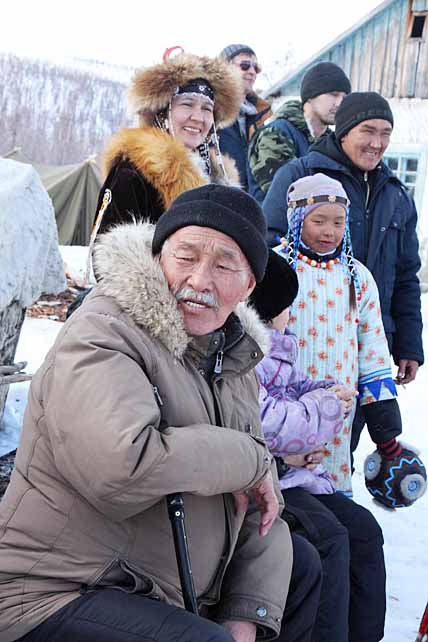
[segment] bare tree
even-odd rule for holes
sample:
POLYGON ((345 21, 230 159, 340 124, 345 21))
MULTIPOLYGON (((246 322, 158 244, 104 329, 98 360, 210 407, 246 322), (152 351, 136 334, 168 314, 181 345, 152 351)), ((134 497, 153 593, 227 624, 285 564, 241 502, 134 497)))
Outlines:
POLYGON ((0 76, 2 80, 0 88, 0 117, 2 128, 2 135, 0 139, 0 154, 4 154, 17 147, 33 162, 47 164, 59 164, 76 163, 101 152, 107 139, 122 126, 130 123, 126 120, 125 107, 126 83, 100 76, 85 70, 63 67, 47 62, 22 58, 4 53, 0 58, 0 76))

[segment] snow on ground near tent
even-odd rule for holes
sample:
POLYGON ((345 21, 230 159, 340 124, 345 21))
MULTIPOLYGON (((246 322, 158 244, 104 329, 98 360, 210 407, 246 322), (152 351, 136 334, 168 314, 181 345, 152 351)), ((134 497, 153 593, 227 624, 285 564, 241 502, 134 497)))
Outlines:
POLYGON ((84 279, 87 265, 88 249, 86 246, 60 246, 61 253, 65 266, 66 271, 69 272, 70 276, 75 277, 77 282, 84 279))
MULTIPOLYGON (((384 642, 414 642, 419 624, 428 596, 428 558, 426 544, 426 535, 428 523, 428 493, 412 507, 390 511, 381 507, 373 501, 365 487, 362 473, 364 457, 375 448, 365 432, 361 441, 356 458, 356 472, 354 476, 355 500, 372 511, 381 525, 384 533, 387 570, 387 621, 384 642)), ((403 438, 412 445, 419 447, 422 459, 428 463, 428 430, 425 417, 428 413, 428 367, 423 367, 419 373, 416 381, 400 391, 399 399, 403 420, 403 438)), ((27 372, 36 371, 63 324, 45 319, 25 318, 16 356, 17 361, 28 360, 27 372)), ((11 386, 5 410, 4 430, 0 431, 0 455, 16 447, 28 392, 28 382, 11 386)), ((61 252, 65 262, 73 274, 83 276, 86 262, 87 247, 62 247, 61 252)), ((424 335, 425 351, 428 355, 428 293, 422 296, 425 325, 424 335)))

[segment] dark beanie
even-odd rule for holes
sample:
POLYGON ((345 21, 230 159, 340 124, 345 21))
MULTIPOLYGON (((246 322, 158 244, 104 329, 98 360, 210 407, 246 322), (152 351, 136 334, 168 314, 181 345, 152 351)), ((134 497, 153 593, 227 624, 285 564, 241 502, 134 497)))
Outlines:
POLYGON ((289 264, 287 260, 273 250, 269 250, 269 256, 265 274, 263 279, 254 289, 249 298, 249 302, 255 309, 263 321, 270 321, 277 316, 292 304, 298 293, 298 282, 297 275, 289 264))
POLYGON ((393 114, 389 105, 388 101, 379 94, 375 92, 353 92, 344 98, 336 113, 335 126, 335 134, 338 141, 358 124, 364 121, 374 119, 382 119, 388 121, 393 127, 394 123, 393 114))
POLYGON ((159 219, 156 225, 152 246, 154 256, 159 253, 165 240, 178 230, 184 227, 193 225, 211 228, 221 232, 232 238, 238 245, 247 259, 257 282, 261 281, 265 272, 268 256, 268 250, 265 238, 266 234, 266 222, 262 211, 256 200, 241 189, 219 185, 210 184, 181 193, 159 219))
POLYGON ((308 70, 304 76, 301 83, 301 99, 303 104, 308 100, 322 94, 337 91, 342 91, 348 94, 352 91, 349 79, 341 68, 335 64, 330 62, 320 62, 308 70))
POLYGON ((254 50, 250 47, 246 45, 242 44, 232 44, 225 47, 220 53, 220 57, 225 59, 230 62, 234 57, 242 53, 247 53, 247 54, 256 56, 254 50))

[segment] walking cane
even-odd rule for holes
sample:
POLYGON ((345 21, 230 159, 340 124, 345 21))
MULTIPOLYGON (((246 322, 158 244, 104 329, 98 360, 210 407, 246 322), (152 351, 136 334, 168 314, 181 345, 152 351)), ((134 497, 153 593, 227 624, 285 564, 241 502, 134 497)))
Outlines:
POLYGON ((173 534, 176 557, 185 608, 194 614, 198 614, 198 610, 196 594, 191 567, 185 524, 184 501, 181 493, 173 493, 167 495, 167 502, 168 512, 173 534))

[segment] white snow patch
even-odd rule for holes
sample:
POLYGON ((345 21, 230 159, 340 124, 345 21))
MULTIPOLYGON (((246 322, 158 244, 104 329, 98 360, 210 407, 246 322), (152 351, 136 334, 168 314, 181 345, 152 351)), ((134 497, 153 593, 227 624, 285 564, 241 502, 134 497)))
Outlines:
POLYGON ((59 248, 63 260, 66 273, 80 286, 84 283, 88 257, 88 246, 60 246, 59 248))
MULTIPOLYGON (((27 361, 26 373, 33 374, 37 371, 55 340, 58 333, 62 327, 63 323, 49 320, 26 317, 23 324, 15 357, 15 362, 27 361)), ((30 382, 21 382, 10 386, 3 417, 0 423, 0 456, 16 448, 26 406, 30 382)))

